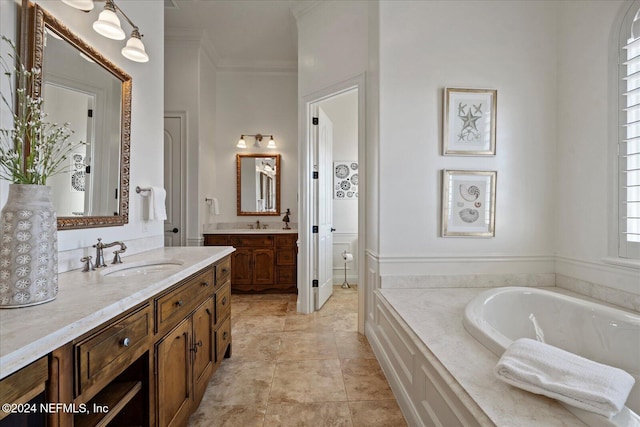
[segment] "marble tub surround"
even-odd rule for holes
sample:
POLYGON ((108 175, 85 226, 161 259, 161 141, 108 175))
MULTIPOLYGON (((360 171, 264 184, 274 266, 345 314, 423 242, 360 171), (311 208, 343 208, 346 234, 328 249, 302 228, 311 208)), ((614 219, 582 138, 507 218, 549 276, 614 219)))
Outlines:
POLYGON ((507 286, 520 286, 547 287, 555 285, 555 273, 547 273, 525 274, 487 274, 465 275, 445 275, 393 276, 382 276, 381 279, 382 288, 403 289, 451 288, 487 288, 507 286))
POLYGON ((598 284, 559 274, 556 274, 556 286, 570 291, 621 307, 638 312, 640 312, 640 294, 635 294, 608 287, 598 284))
POLYGON ((388 304, 410 329, 416 346, 433 355, 452 376, 452 390, 461 387, 460 393, 456 393, 460 399, 471 412, 478 411, 475 415, 482 425, 513 426, 585 426, 582 422, 555 400, 532 394, 507 385, 498 380, 492 372, 499 358, 468 334, 462 323, 464 310, 468 302, 485 289, 462 288, 440 289, 381 289, 377 291, 378 297, 388 304))
POLYGON ((141 275, 133 275, 126 277, 112 277, 102 274, 110 268, 108 267, 85 273, 80 270, 76 270, 59 275, 59 292, 56 300, 44 305, 17 309, 0 309, 0 380, 44 355, 100 325, 106 320, 114 317, 150 298, 177 282, 206 267, 234 251, 233 247, 175 247, 173 248, 160 248, 134 255, 122 257, 123 261, 120 267, 139 262, 165 259, 180 260, 184 262, 180 268, 141 275))

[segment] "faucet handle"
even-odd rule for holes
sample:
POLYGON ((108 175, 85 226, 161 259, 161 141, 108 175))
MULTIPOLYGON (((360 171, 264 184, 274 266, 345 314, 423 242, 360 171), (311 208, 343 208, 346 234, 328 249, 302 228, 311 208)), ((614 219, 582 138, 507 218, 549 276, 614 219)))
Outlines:
POLYGON ((92 257, 90 256, 85 256, 80 259, 80 261, 84 263, 82 271, 85 272, 96 270, 91 262, 92 257))
POLYGON ((122 250, 116 250, 112 253, 114 253, 114 258, 112 262, 112 264, 118 264, 122 263, 122 261, 120 255, 121 253, 125 252, 125 249, 120 249, 122 250))

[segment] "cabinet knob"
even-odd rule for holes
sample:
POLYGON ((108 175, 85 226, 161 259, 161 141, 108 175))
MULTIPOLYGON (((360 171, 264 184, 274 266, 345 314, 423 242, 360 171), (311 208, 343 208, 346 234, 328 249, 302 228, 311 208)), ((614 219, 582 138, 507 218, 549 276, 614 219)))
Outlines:
POLYGON ((227 298, 225 295, 222 299, 221 303, 222 305, 226 305, 227 299, 227 298))
POLYGON ((129 346, 131 342, 130 338, 126 337, 122 340, 122 346, 126 347, 130 347, 129 346))
POLYGON ((201 285, 203 287, 207 287, 209 286, 209 282, 202 282, 201 285))
POLYGON ((183 304, 183 300, 180 300, 176 301, 175 305, 179 307, 183 306, 184 302, 183 304))
POLYGON ((227 268, 223 268, 222 271, 222 273, 227 273, 229 270, 227 268))
POLYGON ((225 331, 223 334, 223 339, 225 342, 228 338, 228 332, 225 331))
POLYGON ((198 347, 202 347, 203 345, 203 343, 200 339, 199 341, 194 344, 198 347))

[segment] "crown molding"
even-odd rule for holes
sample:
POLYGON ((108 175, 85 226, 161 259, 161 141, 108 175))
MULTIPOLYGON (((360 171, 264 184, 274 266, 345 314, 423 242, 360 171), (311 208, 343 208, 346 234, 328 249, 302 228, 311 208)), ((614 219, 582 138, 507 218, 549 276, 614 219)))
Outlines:
POLYGON ((165 29, 165 43, 170 44, 174 43, 181 44, 197 44, 205 53, 216 67, 220 64, 222 60, 206 30, 202 30, 180 27, 170 27, 165 29))
POLYGON ((298 3, 290 8, 291 12, 296 20, 297 21, 305 15, 310 11, 318 6, 324 2, 319 0, 315 0, 311 1, 298 3))

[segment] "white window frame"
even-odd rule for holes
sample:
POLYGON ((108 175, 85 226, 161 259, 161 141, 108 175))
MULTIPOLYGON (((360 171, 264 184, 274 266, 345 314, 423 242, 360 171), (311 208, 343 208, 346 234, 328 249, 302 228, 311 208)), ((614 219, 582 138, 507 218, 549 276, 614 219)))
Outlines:
MULTIPOLYGON (((639 153, 640 141, 640 0, 630 2, 620 24, 616 46, 617 102, 616 109, 617 147, 616 158, 617 216, 617 258, 636 260, 640 260, 640 235, 636 235, 637 230, 629 229, 629 225, 633 222, 639 222, 638 213, 632 213, 633 217, 629 218, 627 198, 635 194, 633 203, 639 206, 635 211, 640 211, 637 194, 640 190, 640 186, 635 183, 631 186, 627 186, 628 169, 627 154, 628 146, 632 154, 639 153), (631 74, 638 73, 638 77, 633 80, 633 88, 637 88, 632 95, 624 95, 628 92, 627 79, 628 69, 626 64, 628 52, 632 52, 636 59, 631 66, 631 74), (627 130, 634 129, 631 133, 634 137, 629 140, 627 130), (631 37, 636 40, 626 47, 631 37), (635 240, 629 240, 628 236, 634 236, 635 240), (638 123, 630 126, 628 122, 638 123), (633 108, 627 107, 634 104, 633 108)), ((635 171, 637 165, 632 165, 633 174, 640 175, 640 170, 635 171)), ((640 154, 636 154, 632 161, 636 162, 640 154)))

